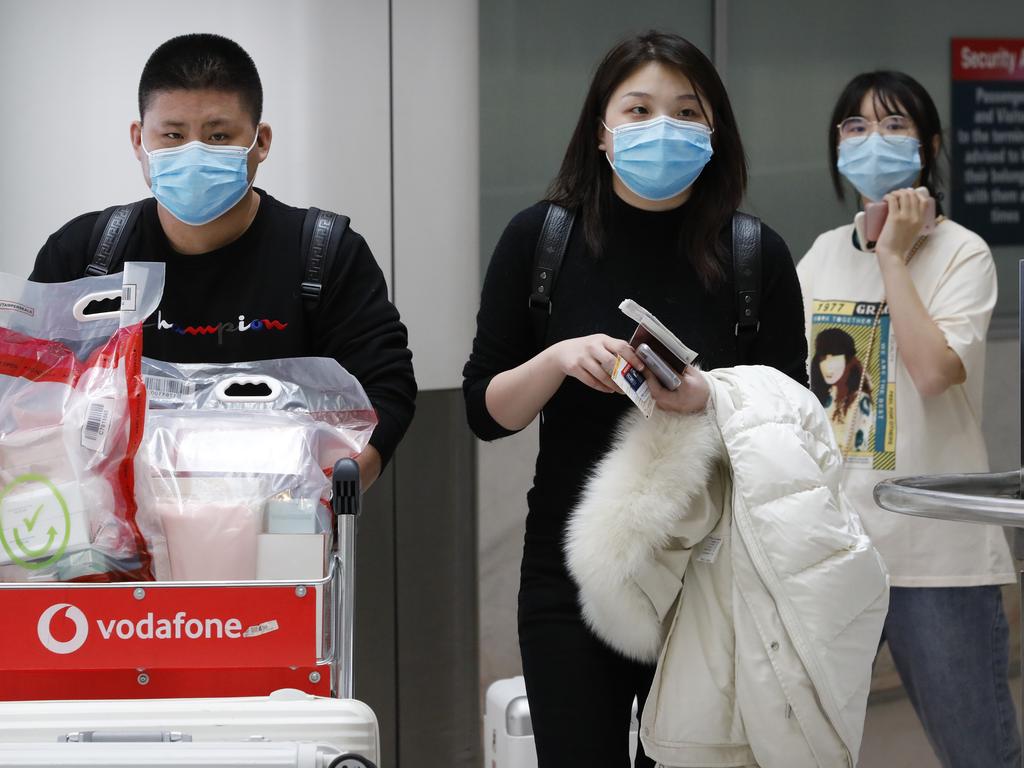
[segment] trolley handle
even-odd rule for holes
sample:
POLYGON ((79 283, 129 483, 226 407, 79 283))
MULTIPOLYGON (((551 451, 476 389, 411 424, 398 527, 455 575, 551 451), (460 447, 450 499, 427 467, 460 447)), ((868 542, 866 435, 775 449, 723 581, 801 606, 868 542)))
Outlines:
POLYGON ((355 590, 355 549, 356 521, 360 506, 361 496, 359 468, 354 459, 342 459, 335 464, 332 479, 333 488, 332 501, 337 542, 336 550, 333 557, 335 577, 332 581, 333 625, 332 640, 332 691, 336 697, 346 699, 354 697, 353 666, 353 637, 355 590))
POLYGON ((332 504, 335 516, 349 515, 358 516, 361 491, 359 468, 354 459, 346 458, 335 463, 332 478, 333 485, 332 504))

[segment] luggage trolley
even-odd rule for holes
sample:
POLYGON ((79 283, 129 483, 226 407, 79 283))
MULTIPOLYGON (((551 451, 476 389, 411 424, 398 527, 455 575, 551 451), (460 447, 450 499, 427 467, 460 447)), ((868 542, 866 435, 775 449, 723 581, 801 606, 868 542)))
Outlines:
POLYGON ((380 759, 378 724, 371 708, 353 699, 353 660, 355 530, 360 498, 358 465, 346 458, 335 465, 332 479, 335 534, 326 577, 318 580, 230 582, 0 583, 0 766, 254 765, 305 768, 373 768, 380 759))

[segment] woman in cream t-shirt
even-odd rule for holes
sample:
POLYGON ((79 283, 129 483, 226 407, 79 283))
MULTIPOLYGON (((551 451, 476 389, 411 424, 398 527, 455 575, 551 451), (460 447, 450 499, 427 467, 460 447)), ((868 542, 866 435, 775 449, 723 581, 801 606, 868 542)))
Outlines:
POLYGON ((804 298, 809 343, 822 378, 835 378, 818 398, 828 410, 840 391, 861 422, 852 432, 848 416, 833 423, 844 458, 844 488, 891 572, 892 592, 883 637, 934 749, 946 768, 1019 766, 1020 740, 1008 684, 1008 631, 999 586, 1016 580, 1004 533, 1000 527, 909 517, 880 509, 871 494, 878 481, 898 475, 988 471, 988 462, 981 426, 986 333, 998 291, 990 248, 978 235, 940 215, 933 232, 923 235, 927 202, 910 188, 923 186, 936 196, 936 159, 941 148, 941 125, 932 99, 916 81, 901 72, 874 72, 854 77, 840 96, 831 121, 833 183, 840 198, 844 197, 840 174, 856 188, 863 202, 886 201, 889 215, 872 253, 865 248, 851 223, 820 235, 797 267, 804 298))

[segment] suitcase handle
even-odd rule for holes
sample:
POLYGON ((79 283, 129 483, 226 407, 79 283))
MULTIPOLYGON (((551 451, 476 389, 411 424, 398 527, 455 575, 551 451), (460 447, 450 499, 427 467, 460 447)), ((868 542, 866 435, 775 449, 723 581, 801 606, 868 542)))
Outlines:
POLYGON ((71 732, 58 737, 58 742, 65 743, 130 743, 143 742, 147 743, 166 742, 192 742, 192 735, 171 731, 111 731, 93 731, 71 732))

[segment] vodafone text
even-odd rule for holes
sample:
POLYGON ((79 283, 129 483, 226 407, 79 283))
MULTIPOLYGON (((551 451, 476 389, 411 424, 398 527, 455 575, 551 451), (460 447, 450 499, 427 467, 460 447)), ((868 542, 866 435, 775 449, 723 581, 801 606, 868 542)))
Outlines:
POLYGON ((135 638, 143 640, 158 639, 218 639, 222 638, 237 639, 242 637, 242 622, 235 617, 224 620, 217 618, 189 618, 184 611, 179 611, 171 618, 156 618, 152 612, 137 621, 126 619, 95 620, 97 627, 104 640, 110 640, 113 636, 123 640, 135 638))

